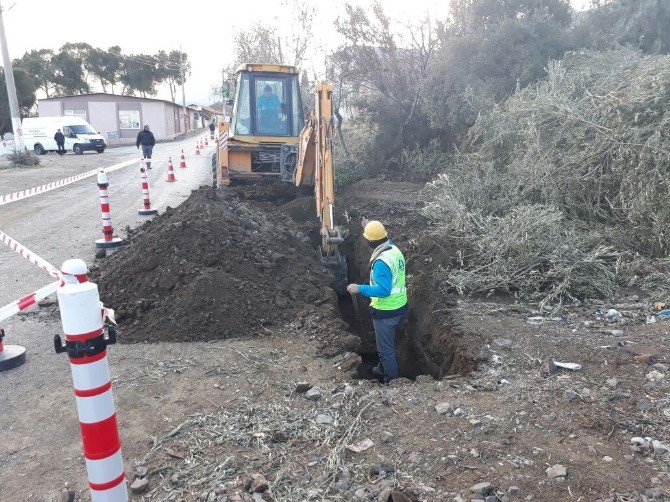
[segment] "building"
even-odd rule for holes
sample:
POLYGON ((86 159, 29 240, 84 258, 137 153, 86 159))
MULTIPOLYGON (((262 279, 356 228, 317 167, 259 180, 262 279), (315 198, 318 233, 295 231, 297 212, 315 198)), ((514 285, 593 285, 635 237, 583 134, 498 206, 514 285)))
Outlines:
POLYGON ((198 111, 192 107, 186 107, 187 118, 185 122, 183 107, 173 102, 159 99, 101 93, 86 94, 38 99, 38 113, 39 117, 75 116, 83 118, 107 139, 110 145, 134 143, 138 133, 145 124, 150 126, 157 140, 172 140, 185 132, 202 127, 198 111))

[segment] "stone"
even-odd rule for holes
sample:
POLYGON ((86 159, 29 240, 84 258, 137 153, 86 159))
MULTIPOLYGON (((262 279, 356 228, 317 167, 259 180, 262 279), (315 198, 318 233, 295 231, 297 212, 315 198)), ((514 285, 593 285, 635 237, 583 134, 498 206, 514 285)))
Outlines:
POLYGON ((491 483, 487 482, 482 482, 474 485, 470 488, 474 495, 486 497, 494 492, 494 487, 491 483))
POLYGON ((58 498, 58 502, 74 502, 76 494, 77 493, 73 490, 68 489, 64 490, 60 493, 58 498))
POLYGON ((102 259, 106 257, 107 256, 107 252, 106 249, 102 248, 104 249, 98 249, 95 254, 95 258, 98 259, 102 259))
POLYGON ((149 485, 149 482, 148 478, 139 478, 141 479, 137 479, 131 484, 130 488, 132 492, 133 493, 138 494, 143 493, 147 490, 149 485))
POLYGON ((173 484, 178 484, 180 480, 179 477, 180 476, 176 473, 171 476, 170 481, 173 484))
POLYGON ((660 371, 655 370, 646 374, 645 376, 648 380, 657 381, 662 380, 665 378, 665 374, 660 372, 660 371))
POLYGON ((359 354, 351 353, 347 353, 338 365, 338 369, 342 371, 347 372, 351 371, 359 367, 362 363, 362 358, 359 354))
POLYGON ((371 475, 382 475, 386 473, 395 473, 395 465, 388 463, 380 463, 378 464, 373 464, 371 467, 371 475))
POLYGON ((520 488, 519 487, 514 485, 515 486, 510 486, 507 491, 507 494, 512 497, 514 497, 519 496, 520 492, 520 488))
POLYGON ((57 300, 53 298, 49 297, 39 300, 38 305, 40 307, 49 307, 57 304, 57 300))
POLYGON ((452 415, 456 409, 457 408, 449 403, 444 402, 436 405, 435 408, 436 412, 440 415, 452 415))
POLYGON ((608 463, 609 463, 613 462, 613 458, 608 456, 604 456, 603 458, 602 456, 602 461, 608 463))
POLYGON ((418 375, 416 378, 416 383, 419 384, 431 384, 435 381, 431 375, 418 375))
POLYGON ((570 389, 569 389, 564 392, 563 396, 564 400, 568 401, 569 402, 574 400, 578 398, 578 394, 574 391, 570 389))
POLYGON ((668 447, 659 441, 658 440, 654 440, 653 442, 652 440, 652 447, 654 451, 655 454, 658 454, 663 455, 669 452, 670 450, 668 447))
POLYGON ((609 309, 605 315, 606 318, 612 318, 619 317, 621 316, 620 312, 615 309, 609 309))
POLYGON ((652 366, 652 368, 655 370, 660 372, 667 373, 669 369, 669 366, 665 364, 661 363, 657 363, 652 366))
POLYGON ((497 495, 491 495, 484 498, 485 502, 499 502, 499 497, 498 499, 497 495))
POLYGON ((652 403, 647 399, 642 399, 638 401, 636 405, 636 409, 641 412, 645 412, 651 409, 652 407, 652 403))
POLYGON ((143 478, 147 476, 148 474, 148 468, 145 466, 137 466, 135 470, 135 474, 136 478, 143 478))
POLYGON ((385 443, 393 443, 395 440, 395 436, 390 432, 386 431, 382 433, 381 438, 382 442, 385 443))
POLYGON ((230 497, 228 502, 244 502, 243 498, 240 495, 236 494, 230 497))
POLYGON ((313 386, 308 382, 304 381, 302 382, 298 382, 296 385, 295 392, 298 393, 305 393, 310 390, 313 386))
POLYGON ((360 488, 355 491, 354 495, 357 499, 362 500, 367 499, 367 497, 365 489, 361 488, 360 488))
POLYGON ((493 344, 501 348, 508 348, 512 347, 513 342, 509 339, 503 338, 497 338, 493 340, 493 344))
POLYGON ((329 425, 333 423, 334 421, 333 417, 329 415, 325 414, 318 414, 316 418, 316 423, 320 425, 329 425))
POLYGON ((334 485, 334 489, 341 492, 347 491, 349 487, 349 482, 345 480, 339 480, 341 481, 337 481, 334 485))
POLYGON ((378 482, 371 486, 370 486, 368 490, 373 498, 377 498, 383 491, 389 488, 393 489, 392 488, 394 484, 393 480, 387 479, 383 479, 378 482))
POLYGON ((249 485, 247 489, 250 493, 260 493, 265 492, 268 488, 268 482, 262 474, 258 473, 252 473, 249 485))
POLYGON ((381 491, 377 497, 377 502, 389 502, 393 489, 389 487, 385 488, 382 492, 381 491))
POLYGON ((551 479, 556 478, 567 478, 567 472, 565 467, 559 464, 556 464, 546 469, 547 477, 551 479))
POLYGON ((305 393, 305 397, 309 400, 316 401, 320 399, 323 395, 321 390, 317 387, 312 387, 305 393))
POLYGON ((465 411, 461 408, 460 407, 453 411, 454 416, 461 416, 465 415, 465 411))
POLYGON ((421 455, 419 453, 415 452, 414 452, 409 455, 408 459, 411 463, 416 464, 420 464, 422 461, 423 460, 421 455))
POLYGON ((611 378, 606 380, 606 385, 611 388, 615 388, 619 385, 619 381, 615 378, 611 378))
MULTIPOLYGON (((413 502, 413 500, 403 493, 397 490, 393 490, 390 496, 390 501, 393 502, 413 502)), ((428 487, 423 487, 426 488, 428 487)))

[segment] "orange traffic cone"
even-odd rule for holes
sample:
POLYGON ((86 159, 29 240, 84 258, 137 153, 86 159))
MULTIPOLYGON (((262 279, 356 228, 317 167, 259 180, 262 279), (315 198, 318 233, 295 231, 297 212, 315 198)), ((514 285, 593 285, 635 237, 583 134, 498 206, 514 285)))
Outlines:
POLYGON ((200 155, 200 151, 198 143, 196 143, 196 148, 195 153, 196 155, 200 155))
POLYGON ((185 158, 184 153, 182 148, 181 155, 180 163, 179 167, 182 168, 186 168, 187 166, 185 160, 185 158))
POLYGON ((169 157, 168 163, 167 182, 175 182, 176 180, 174 173, 174 169, 173 164, 171 160, 171 157, 169 157))
POLYGON ((208 140, 206 136, 205 139, 205 143, 204 143, 206 147, 209 146, 208 140))

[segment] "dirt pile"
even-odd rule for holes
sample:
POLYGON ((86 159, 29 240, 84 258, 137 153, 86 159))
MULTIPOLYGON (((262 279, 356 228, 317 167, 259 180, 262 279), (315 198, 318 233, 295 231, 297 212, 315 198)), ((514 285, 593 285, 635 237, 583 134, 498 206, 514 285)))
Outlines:
POLYGON ((316 314, 336 325, 339 321, 336 296, 331 288, 332 278, 319 262, 306 236, 283 215, 262 210, 241 201, 234 191, 218 192, 210 188, 200 188, 176 209, 170 208, 131 235, 132 244, 104 262, 96 279, 104 302, 117 310, 118 319, 123 328, 121 339, 126 342, 153 341, 191 341, 255 335, 261 332, 275 331, 288 323, 316 314))

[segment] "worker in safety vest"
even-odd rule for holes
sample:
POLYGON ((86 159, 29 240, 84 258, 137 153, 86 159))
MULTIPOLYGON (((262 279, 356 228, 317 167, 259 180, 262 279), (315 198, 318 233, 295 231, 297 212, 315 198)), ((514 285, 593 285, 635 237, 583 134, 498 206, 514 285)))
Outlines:
POLYGON ((370 310, 375 332, 376 344, 380 359, 379 365, 372 370, 373 374, 386 384, 399 376, 398 371, 396 348, 398 329, 408 313, 408 304, 405 278, 406 274, 404 257, 400 250, 392 243, 384 226, 378 221, 364 221, 364 236, 373 250, 371 258, 370 284, 364 285, 352 284, 348 285, 347 290, 350 294, 360 294, 371 299, 370 310))

